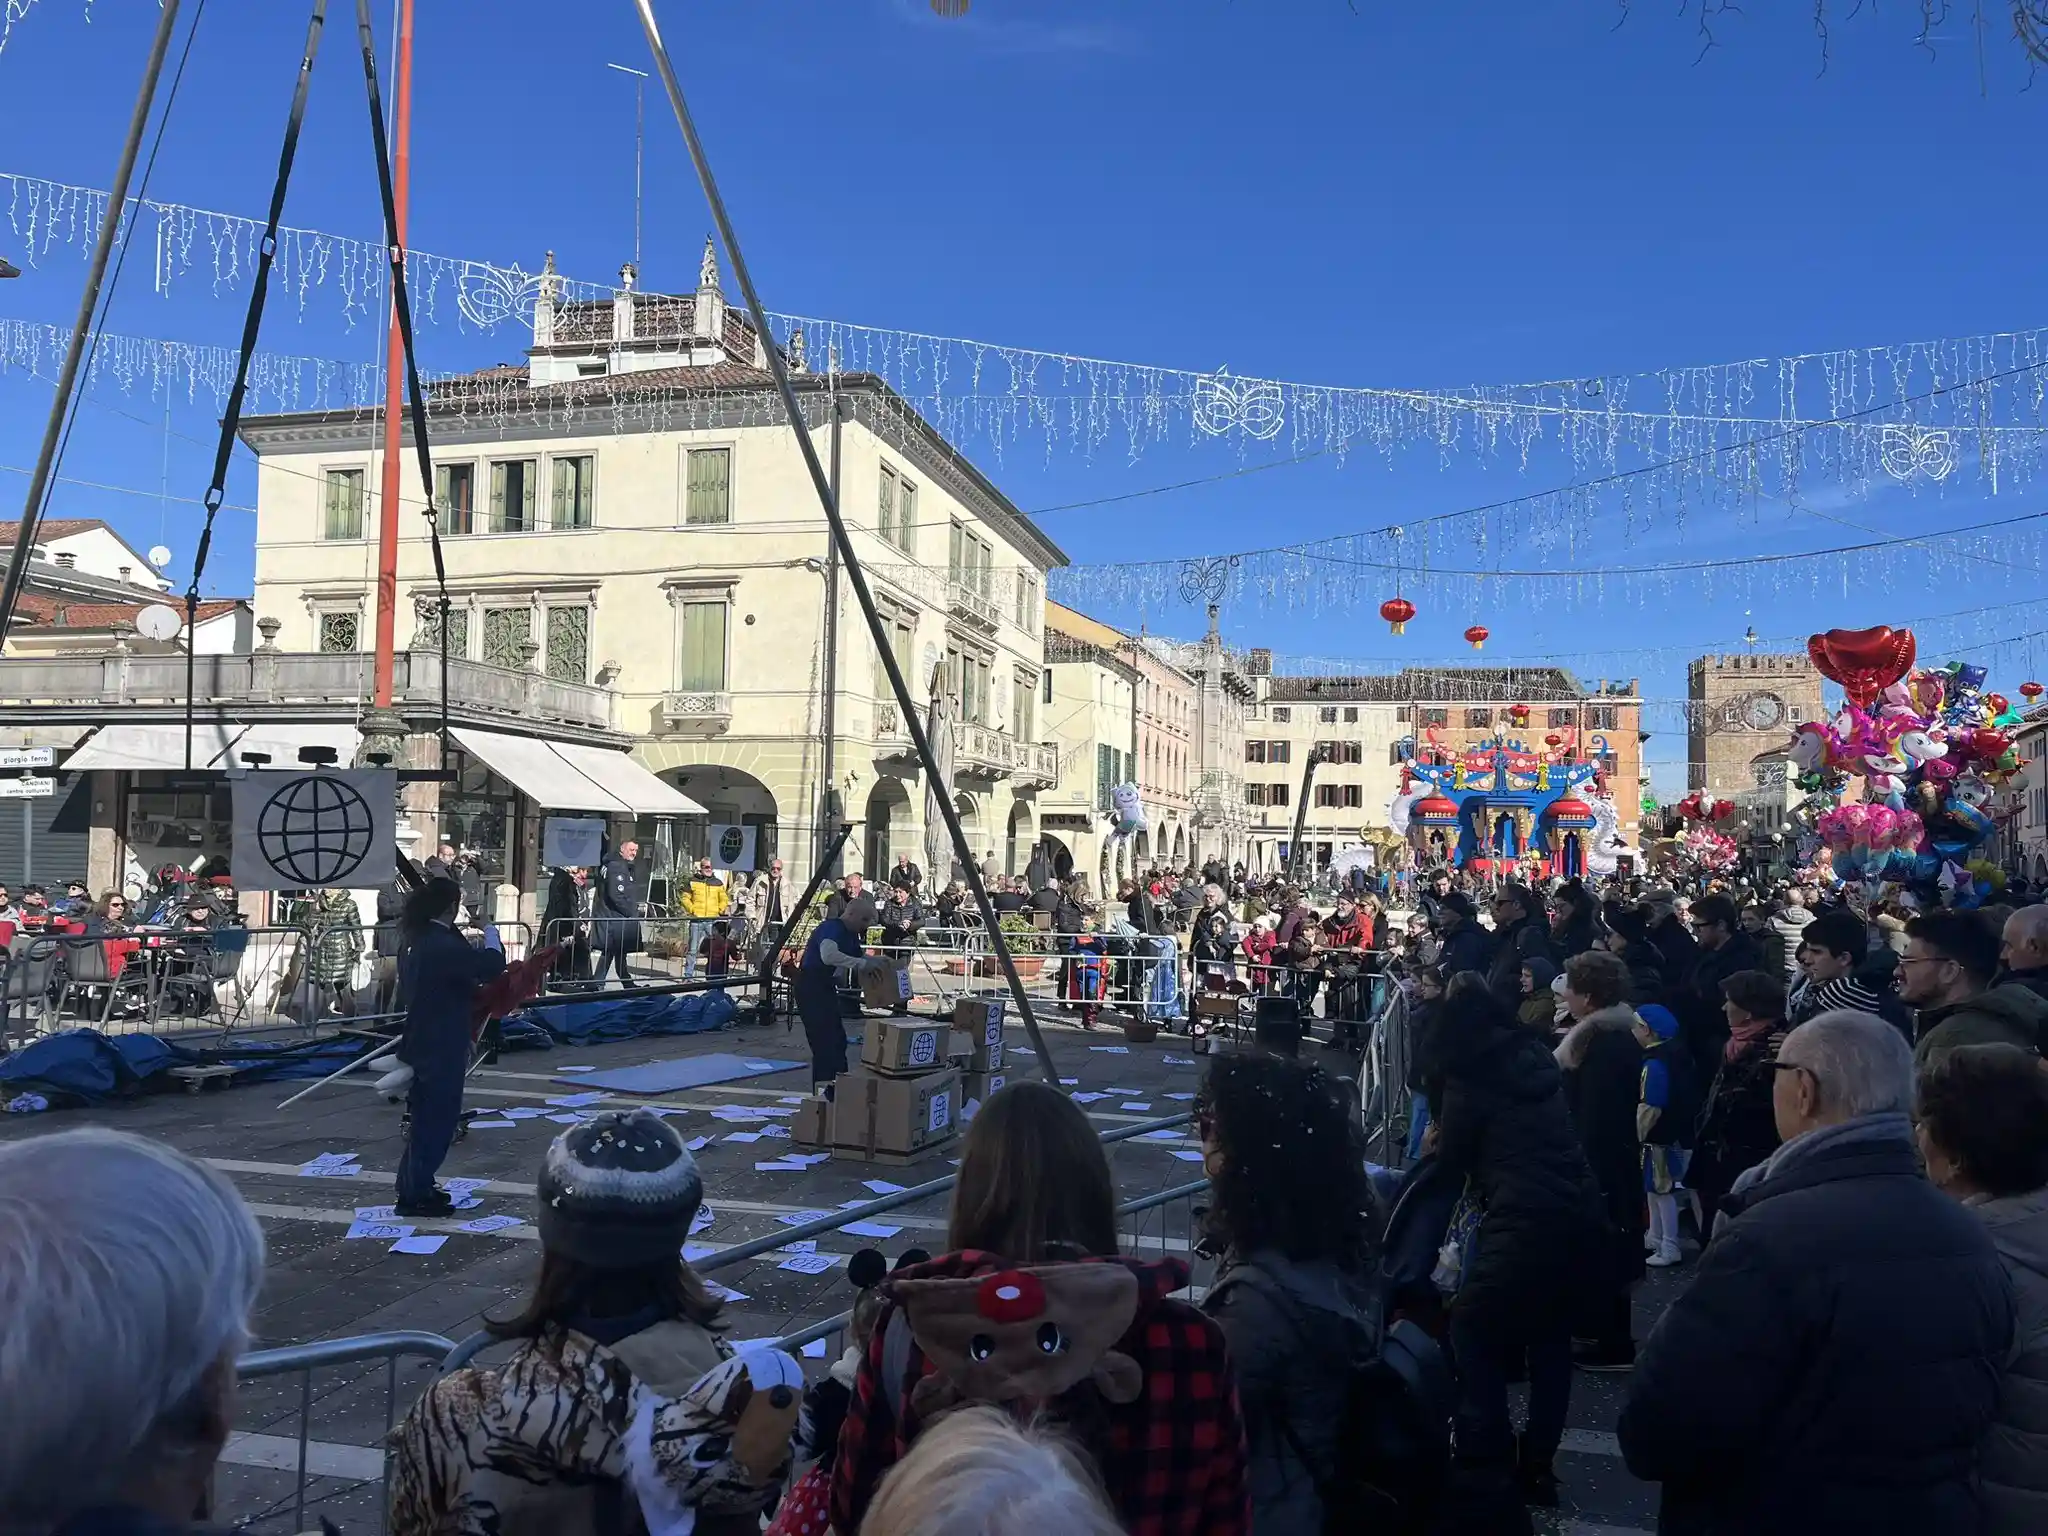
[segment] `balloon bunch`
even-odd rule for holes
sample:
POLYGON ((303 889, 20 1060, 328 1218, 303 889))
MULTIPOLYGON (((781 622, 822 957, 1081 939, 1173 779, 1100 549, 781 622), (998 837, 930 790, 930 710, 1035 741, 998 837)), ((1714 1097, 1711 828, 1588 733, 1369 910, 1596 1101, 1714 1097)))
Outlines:
POLYGON ((1733 868, 1739 859, 1739 847, 1733 838, 1701 822, 1694 822, 1675 841, 1675 854, 1681 865, 1702 873, 1716 873, 1733 868))
POLYGON ((1695 791, 1676 804, 1675 808, 1686 822, 1720 823, 1735 813, 1736 807, 1732 801, 1712 798, 1699 791, 1695 791))
POLYGON ((1887 805, 1857 802, 1827 810, 1815 820, 1815 835, 1830 854, 1831 867, 1839 874, 1846 876, 1909 878, 1913 873, 1917 850, 1925 832, 1920 816, 1912 810, 1897 810, 1887 805))
POLYGON ((1805 722, 1776 755, 1792 759, 1800 786, 1830 800, 1861 778, 1867 799, 1822 810, 1811 817, 1805 855, 1824 847, 1838 876, 1939 885, 1956 905, 1978 905, 1994 886, 1972 869, 1971 855, 1992 837, 1996 825, 1987 808, 1994 789, 2010 782, 2023 766, 2011 734, 2022 718, 2003 695, 1985 690, 1986 670, 1966 662, 1915 670, 1916 645, 1912 632, 1881 627, 1856 631, 1836 630, 1810 637, 1808 651, 1821 673, 1842 685, 1849 702, 1831 722, 1805 722))

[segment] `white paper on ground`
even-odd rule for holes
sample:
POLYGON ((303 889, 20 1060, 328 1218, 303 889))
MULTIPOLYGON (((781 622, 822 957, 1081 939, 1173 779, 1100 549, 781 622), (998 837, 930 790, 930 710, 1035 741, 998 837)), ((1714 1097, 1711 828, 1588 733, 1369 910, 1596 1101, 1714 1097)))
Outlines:
POLYGON ((847 1223, 841 1230, 853 1235, 884 1239, 896 1236, 903 1230, 902 1226, 868 1221, 855 1221, 847 1223))
POLYGON ((1191 1058, 1185 1058, 1168 1055, 1162 1057, 1163 1063, 1171 1065, 1197 1065, 1196 1061, 1191 1058))
POLYGON ((464 1195, 457 1197, 451 1196, 452 1208, 459 1210, 478 1208, 482 1203, 482 1199, 473 1195, 464 1195))
POLYGON ((515 1216, 500 1214, 474 1220, 460 1224, 457 1230, 465 1233, 478 1234, 485 1234, 524 1224, 521 1218, 515 1216))
POLYGON ((757 1071, 778 1070, 787 1070, 790 1064, 780 1064, 769 1061, 748 1059, 743 1061, 744 1065, 757 1071))
POLYGON ((754 1165, 756 1171, 778 1171, 803 1172, 808 1170, 808 1164, 784 1159, 757 1161, 754 1165))
POLYGON ((303 1165, 298 1171, 300 1176, 318 1178, 353 1178, 363 1173, 359 1165, 352 1164, 303 1165))
POLYGON ((826 1340, 821 1339, 808 1342, 801 1346, 802 1355, 807 1358, 818 1359, 824 1358, 826 1353, 826 1340))
MULTIPOLYGON (((743 1302, 750 1299, 748 1295, 714 1281, 706 1280, 707 1288, 716 1296, 721 1299, 736 1302, 743 1302)), ((733 1347, 738 1348, 737 1343, 733 1347)))
POLYGON ((1086 1103, 1094 1103, 1110 1096, 1106 1092, 1076 1092, 1070 1096, 1075 1102, 1086 1103))
POLYGON ((800 1106, 804 1101, 801 1095, 785 1095, 778 1098, 778 1103, 788 1105, 795 1105, 800 1106))
POLYGON ((701 1151, 710 1145, 712 1138, 708 1136, 699 1136, 686 1143, 687 1150, 694 1152, 701 1151))
POLYGON ((782 1270, 811 1275, 823 1273, 833 1268, 837 1262, 835 1257, 831 1255, 811 1253, 797 1256, 782 1262, 777 1267, 782 1270))
POLYGON ((869 1179, 863 1181, 863 1186, 878 1195, 886 1195, 904 1192, 906 1187, 883 1179, 869 1179))
POLYGON ((1061 1086, 1077 1086, 1080 1080, 1077 1078, 1063 1078, 1058 1079, 1061 1086))
POLYGON ((778 1223, 793 1227, 805 1225, 828 1218, 832 1213, 827 1211, 815 1210, 806 1210, 779 1215, 775 1218, 778 1223))
POLYGON ((344 1240, 350 1240, 371 1238, 389 1241, 410 1236, 417 1229, 409 1224, 390 1223, 358 1218, 344 1233, 344 1240))
POLYGON ((1186 1102, 1192 1101, 1195 1097, 1194 1093, 1182 1092, 1168 1093, 1166 1097, 1172 1100, 1186 1102))
POLYGON ((760 1132, 737 1132, 727 1134, 722 1138, 725 1142, 734 1143, 751 1143, 763 1139, 760 1132))
POLYGON ((478 1119, 467 1122, 471 1129, 482 1128, 515 1128, 517 1122, 509 1119, 478 1119))
POLYGON ((1130 1054, 1128 1046, 1109 1045, 1111 1046, 1091 1046, 1091 1050, 1098 1053, 1124 1055, 1130 1054))
POLYGON ((827 1152, 804 1154, 789 1154, 787 1160, 801 1162, 807 1165, 814 1165, 831 1160, 831 1154, 827 1152))
POLYGON ((1179 1128, 1165 1128, 1147 1133, 1138 1139, 1144 1141, 1159 1141, 1183 1139, 1185 1132, 1179 1128))
POLYGON ((317 1167, 357 1163, 360 1155, 352 1151, 323 1153, 305 1161, 303 1167, 317 1167))
POLYGON ((599 1091, 588 1091, 580 1093, 551 1098, 546 1101, 548 1105, 560 1108, 576 1108, 600 1102, 608 1097, 606 1093, 599 1091))
POLYGON ((787 1254, 815 1253, 817 1249, 816 1239, 803 1239, 789 1244, 776 1251, 787 1254))
POLYGON ((1124 1102, 1119 1106, 1122 1111, 1137 1112, 1147 1112, 1152 1108, 1149 1102, 1141 1101, 1139 1102, 1124 1102))
POLYGON ((484 1178, 460 1177, 442 1180, 442 1188, 452 1196, 465 1195, 485 1186, 491 1181, 484 1178))
POLYGON ((777 1125, 764 1126, 761 1133, 764 1137, 775 1139, 792 1139, 792 1132, 790 1128, 777 1125))
POLYGON ((858 1209, 870 1203, 864 1199, 853 1199, 841 1203, 839 1209, 844 1210, 858 1209))
POLYGON ((395 1207, 389 1204, 362 1206, 354 1208, 354 1215, 358 1220, 375 1221, 387 1220, 395 1216, 395 1207))
POLYGON ((504 1118, 515 1120, 524 1120, 542 1117, 544 1111, 538 1108, 528 1107, 516 1107, 507 1109, 502 1112, 504 1118))
POLYGON ((580 1116, 572 1112, 549 1115, 545 1118, 555 1123, 571 1125, 580 1123, 580 1116))
POLYGON ((1202 1162, 1204 1155, 1200 1150, 1186 1149, 1177 1149, 1171 1154, 1177 1159, 1190 1162, 1202 1162))
POLYGON ((711 1256, 721 1251, 720 1246, 706 1243, 686 1243, 682 1247, 682 1255, 685 1261, 694 1262, 711 1256))
POLYGON ((418 1255, 428 1255, 438 1252, 448 1239, 445 1234, 408 1235, 393 1243, 388 1251, 418 1255))
POLYGON ((692 1218, 689 1230, 691 1236, 709 1227, 716 1218, 715 1208, 708 1204, 703 1204, 692 1218))
POLYGON ((592 1072, 598 1070, 592 1065, 566 1065, 556 1068, 557 1073, 564 1074, 580 1074, 592 1072))

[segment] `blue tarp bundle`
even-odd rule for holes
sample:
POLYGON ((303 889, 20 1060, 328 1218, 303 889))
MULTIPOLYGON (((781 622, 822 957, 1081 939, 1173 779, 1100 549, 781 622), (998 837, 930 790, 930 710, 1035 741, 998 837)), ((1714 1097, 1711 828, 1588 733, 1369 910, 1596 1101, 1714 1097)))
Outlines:
POLYGON ((548 1044, 588 1045, 606 1043, 652 1035, 682 1035, 722 1030, 737 1014, 737 1005, 728 994, 715 992, 637 996, 619 992, 601 998, 533 1004, 504 1021, 504 1044, 509 1048, 538 1047, 536 1032, 544 1032, 548 1044))

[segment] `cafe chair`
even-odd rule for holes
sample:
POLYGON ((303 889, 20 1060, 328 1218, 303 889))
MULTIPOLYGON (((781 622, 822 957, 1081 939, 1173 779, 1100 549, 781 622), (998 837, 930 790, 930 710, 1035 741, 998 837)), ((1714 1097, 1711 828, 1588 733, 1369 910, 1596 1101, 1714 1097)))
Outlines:
POLYGON ((10 942, 7 952, 3 997, 4 1018, 0 1018, 0 1028, 9 1039, 31 1039, 47 1031, 50 1020, 50 992, 57 953, 55 941, 22 933, 10 942))
MULTIPOLYGON (((117 1002, 125 995, 140 995, 145 1023, 153 998, 153 977, 148 965, 138 953, 116 972, 111 964, 106 940, 98 938, 74 938, 60 941, 65 976, 57 1001, 56 1016, 61 1021, 76 991, 81 1001, 89 1004, 88 989, 103 988, 106 992, 95 1021, 104 1028, 113 1018, 117 1002)), ((91 1018, 90 1013, 76 1013, 74 1018, 91 1018)))

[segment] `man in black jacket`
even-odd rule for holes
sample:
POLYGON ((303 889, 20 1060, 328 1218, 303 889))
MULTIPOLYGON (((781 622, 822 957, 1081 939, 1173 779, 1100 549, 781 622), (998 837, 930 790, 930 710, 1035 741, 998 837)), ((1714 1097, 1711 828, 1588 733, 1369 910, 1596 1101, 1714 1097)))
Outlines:
POLYGON ((1493 944, 1486 975, 1489 987, 1497 998, 1512 1008, 1521 1003, 1520 974, 1524 963, 1536 957, 1556 962, 1549 945, 1548 926, 1541 907, 1527 887, 1514 881, 1499 886, 1491 902, 1494 925, 1493 944))
POLYGON ((1476 911, 1469 897, 1457 892, 1450 892, 1438 901, 1437 931, 1441 942, 1438 963, 1447 980, 1464 971, 1474 971, 1484 976, 1488 966, 1488 934, 1477 924, 1476 911))
POLYGON ((1694 902, 1691 913, 1698 951, 1691 970, 1675 993, 1682 1040, 1701 1081, 1710 1081, 1728 1037, 1722 982, 1738 972, 1765 969, 1760 942, 1742 926, 1735 903, 1727 896, 1711 893, 1694 902))
POLYGON ((2034 905, 2018 908, 2003 924, 2000 957, 2002 969, 1994 984, 2020 986, 2048 1000, 2048 906, 2034 905))
POLYGON ((636 987, 627 967, 627 955, 639 945, 640 889, 634 866, 639 852, 637 842, 629 839, 619 845, 600 865, 600 881, 593 899, 593 915, 597 931, 599 955, 593 978, 601 987, 611 966, 616 965, 622 987, 636 987))
POLYGON ((907 853, 901 853, 888 878, 888 886, 907 890, 915 894, 921 886, 922 872, 907 853))
POLYGON ((1925 1179, 1912 1139, 1912 1052, 1895 1028, 1871 1015, 1841 1011, 1821 1015, 1786 1036, 1776 1063, 1772 1106, 1783 1145, 1764 1163, 1739 1177, 1722 1207, 1732 1218, 1708 1244, 1691 1287, 1670 1306, 1641 1351, 1617 1430, 1631 1472, 1664 1485, 1659 1531, 1687 1536, 1782 1536, 1841 1531, 1866 1536, 1962 1536, 1982 1529, 1975 1477, 1978 1444, 1992 1421, 2015 1323, 2011 1291, 1983 1223, 1925 1179))
POLYGON ((1657 887, 1645 893, 1640 905, 1647 922, 1647 939, 1663 958, 1659 967, 1669 985, 1679 985, 1690 972, 1698 947, 1676 910, 1676 895, 1669 887, 1657 887))

